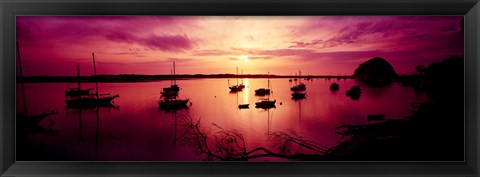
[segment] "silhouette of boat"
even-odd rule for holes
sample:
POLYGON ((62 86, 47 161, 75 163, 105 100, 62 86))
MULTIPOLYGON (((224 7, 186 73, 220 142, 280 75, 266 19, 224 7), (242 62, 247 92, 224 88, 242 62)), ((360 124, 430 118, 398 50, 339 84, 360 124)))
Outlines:
MULTIPOLYGON (((17 119, 17 123, 21 126, 18 128, 21 128, 25 126, 33 126, 45 118, 51 115, 53 115, 58 113, 56 110, 52 110, 44 112, 40 114, 34 115, 28 115, 27 110, 26 97, 24 85, 23 75, 21 57, 19 45, 18 41, 16 44, 17 50, 17 55, 19 63, 19 67, 20 79, 22 93, 24 113, 17 113, 16 115, 17 119)), ((49 123, 53 124, 53 120, 49 123)))
POLYGON ((302 91, 306 90, 306 85, 303 83, 301 83, 297 85, 290 88, 292 89, 289 90, 294 91, 302 91))
POLYGON ((174 84, 175 85, 171 85, 170 87, 163 88, 163 91, 179 91, 180 89, 180 87, 178 85, 174 84))
POLYGON ((166 109, 173 108, 177 108, 188 107, 187 104, 189 101, 189 99, 177 99, 173 97, 167 97, 167 98, 159 100, 158 105, 159 103, 160 108, 164 108, 166 109))
POLYGON ((236 69, 237 85, 233 85, 229 86, 229 88, 231 92, 236 92, 241 91, 245 88, 245 84, 244 86, 243 83, 239 85, 238 82, 238 66, 236 69))
POLYGON ((258 103, 257 101, 255 104, 257 109, 258 108, 270 108, 275 107, 276 100, 271 100, 268 98, 263 98, 265 99, 260 99, 258 103))
POLYGON ((243 89, 245 88, 245 85, 242 83, 241 82, 238 86, 238 88, 243 89))
POLYGON ((82 96, 70 99, 65 100, 65 103, 69 106, 73 107, 77 107, 102 106, 110 106, 112 105, 112 101, 119 96, 118 94, 114 95, 106 94, 99 94, 98 97, 95 93, 95 95, 82 96))
POLYGON ((239 104, 238 107, 240 109, 248 109, 249 108, 249 104, 239 104))
POLYGON ((268 89, 262 88, 258 88, 260 89, 255 90, 255 95, 265 95, 270 94, 271 90, 267 88, 268 89))
POLYGON ((174 96, 178 96, 178 92, 180 92, 175 90, 169 89, 165 89, 164 87, 164 89, 161 93, 160 91, 161 95, 161 96, 168 97, 174 96))
POLYGON ((231 92, 236 92, 244 90, 243 89, 243 87, 236 85, 234 86, 230 86, 229 88, 231 92))
MULTIPOLYGON (((299 84, 292 87, 291 88, 290 90, 293 91, 302 91, 306 90, 306 85, 300 81, 300 82, 299 84)), ((301 72, 299 69, 299 77, 301 77, 301 72)), ((296 79, 295 81, 297 81, 296 79)))
POLYGON ((346 91, 346 96, 350 96, 350 97, 355 99, 360 97, 360 96, 362 92, 361 93, 361 88, 358 86, 352 86, 351 89, 346 91))
POLYGON ((177 99, 178 93, 180 89, 180 88, 176 83, 175 74, 176 76, 175 67, 175 62, 173 62, 173 81, 170 87, 163 88, 163 90, 161 93, 161 97, 159 101, 158 100, 159 108, 161 109, 165 109, 166 110, 171 109, 184 108, 188 108, 187 104, 189 101, 189 99, 177 99))
POLYGON ((94 88, 83 89, 75 88, 69 88, 69 89, 65 91, 65 96, 69 96, 74 97, 76 96, 87 95, 91 94, 91 90, 94 90, 94 88))
MULTIPOLYGON (((268 76, 268 82, 267 80, 268 84, 267 89, 263 88, 258 88, 260 89, 255 90, 255 95, 269 95, 271 91, 269 87, 270 83, 269 78, 268 76)), ((269 77, 269 72, 268 75, 269 77)))
POLYGON ((91 94, 91 90, 93 90, 93 88, 81 89, 80 80, 80 68, 78 64, 77 65, 77 73, 78 87, 74 88, 69 88, 69 89, 65 91, 65 96, 74 97, 82 96, 86 95, 90 95, 91 94))
POLYGON ((330 86, 330 90, 334 91, 339 90, 339 84, 335 83, 332 83, 330 86))
MULTIPOLYGON (((71 97, 70 99, 66 99, 65 102, 68 105, 73 107, 94 106, 106 106, 111 105, 111 103, 115 98, 119 97, 119 94, 113 95, 109 93, 103 94, 99 94, 98 89, 98 80, 99 79, 95 79, 95 84, 96 86, 95 90, 95 94, 91 94, 83 96, 81 95, 77 97, 71 97)), ((97 74, 96 73, 96 67, 95 56, 93 52, 92 54, 92 58, 94 66, 94 74, 95 78, 96 78, 97 74)), ((80 81, 79 79, 79 81, 78 80, 80 86, 80 81)), ((82 89, 79 87, 80 91, 82 89)))
POLYGON ((295 92, 290 95, 292 95, 292 99, 296 99, 294 100, 306 98, 306 93, 302 93, 302 92, 295 91, 295 92))
POLYGON ((289 79, 289 82, 292 82, 292 79, 289 79))
POLYGON ((160 92, 162 96, 177 96, 180 89, 180 88, 176 83, 176 71, 175 62, 173 62, 173 77, 172 75, 173 80, 170 87, 166 87, 161 90, 164 90, 160 92))

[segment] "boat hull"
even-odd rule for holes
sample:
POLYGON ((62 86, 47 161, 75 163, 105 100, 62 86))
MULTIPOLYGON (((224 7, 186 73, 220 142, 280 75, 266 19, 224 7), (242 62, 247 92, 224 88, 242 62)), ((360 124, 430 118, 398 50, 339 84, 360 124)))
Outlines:
POLYGON ((306 93, 292 93, 294 94, 290 94, 292 95, 292 99, 301 99, 306 98, 306 93))
POLYGON ((270 89, 258 89, 260 90, 255 90, 255 94, 258 95, 266 95, 270 94, 270 89))
POLYGON ((162 100, 158 102, 159 106, 162 108, 174 108, 187 107, 188 102, 189 100, 187 99, 185 100, 162 100))
POLYGON ((249 104, 241 104, 237 107, 240 109, 248 109, 249 108, 249 104))
POLYGON ((120 97, 118 95, 115 95, 111 96, 104 96, 97 98, 94 96, 84 97, 65 100, 65 103, 68 105, 66 106, 83 107, 94 106, 92 107, 99 106, 106 106, 111 105, 113 100, 118 97, 120 97))
POLYGON ((231 92, 236 92, 244 90, 243 89, 243 87, 237 86, 233 86, 229 87, 229 88, 231 92))
POLYGON ((275 100, 273 101, 266 101, 256 102, 255 104, 257 109, 258 108, 271 108, 275 107, 276 100, 275 102, 275 100))

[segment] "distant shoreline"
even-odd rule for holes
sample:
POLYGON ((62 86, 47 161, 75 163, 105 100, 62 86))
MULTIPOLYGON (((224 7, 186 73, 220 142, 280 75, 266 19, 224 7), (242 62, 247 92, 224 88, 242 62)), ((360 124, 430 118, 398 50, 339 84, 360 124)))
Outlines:
MULTIPOLYGON (((88 76, 80 76, 80 82, 95 82, 96 80, 99 82, 145 82, 166 80, 170 80, 174 79, 172 75, 147 75, 125 74, 119 75, 108 75, 88 76)), ((302 76, 280 75, 271 75, 257 74, 249 75, 219 74, 196 74, 192 75, 176 75, 175 79, 179 80, 192 79, 217 78, 296 78, 322 78, 326 79, 331 78, 331 79, 338 78, 342 79, 345 78, 355 78, 352 76, 320 76, 310 75, 302 76)), ((28 83, 53 83, 78 82, 78 76, 25 76, 23 78, 23 82, 28 83)), ((17 75, 17 83, 19 83, 22 79, 17 75)))

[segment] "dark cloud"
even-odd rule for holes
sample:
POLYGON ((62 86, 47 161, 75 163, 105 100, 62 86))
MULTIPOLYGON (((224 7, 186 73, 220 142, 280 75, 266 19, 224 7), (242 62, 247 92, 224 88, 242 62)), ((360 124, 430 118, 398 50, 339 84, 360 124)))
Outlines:
POLYGON ((140 39, 137 42, 149 48, 154 49, 173 52, 187 50, 192 49, 195 44, 195 42, 185 35, 169 35, 163 36, 153 35, 146 38, 140 39))
POLYGON ((17 39, 25 43, 30 43, 35 42, 38 44, 47 45, 71 43, 73 42, 86 44, 91 43, 101 37, 111 41, 120 42, 131 44, 136 44, 144 46, 144 50, 155 50, 173 52, 188 50, 192 49, 196 44, 195 40, 191 39, 186 34, 164 35, 151 34, 146 36, 141 36, 137 35, 149 29, 154 29, 160 24, 166 26, 176 23, 176 19, 172 17, 144 17, 140 18, 127 16, 123 17, 119 16, 102 16, 98 17, 80 16, 66 17, 17 17, 17 39))
POLYGON ((456 24, 449 24, 445 26, 440 29, 440 31, 445 32, 457 31, 457 26, 460 26, 456 24))

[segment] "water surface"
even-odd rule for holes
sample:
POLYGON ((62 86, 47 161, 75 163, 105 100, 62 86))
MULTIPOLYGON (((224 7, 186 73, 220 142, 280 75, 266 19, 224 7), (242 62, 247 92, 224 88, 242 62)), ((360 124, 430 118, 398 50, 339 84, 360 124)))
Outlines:
MULTIPOLYGON (((411 104, 428 100, 425 94, 415 92, 413 88, 403 87, 399 82, 380 88, 367 87, 351 79, 332 80, 316 79, 309 81, 302 80, 307 86, 307 99, 292 101, 290 88, 296 82, 290 82, 286 79, 270 79, 270 87, 273 92, 268 98, 277 100, 276 107, 268 110, 256 109, 254 104, 260 97, 254 95, 254 90, 261 87, 267 87, 267 79, 247 79, 239 80, 247 86, 242 92, 230 93, 228 87, 228 79, 194 79, 190 80, 178 80, 177 84, 181 87, 179 97, 190 99, 191 103, 188 109, 173 111, 159 111, 158 101, 161 88, 170 86, 171 81, 123 83, 99 83, 100 93, 120 94, 120 97, 114 100, 115 107, 104 107, 97 109, 66 109, 64 91, 71 87, 76 87, 76 83, 26 83, 27 106, 29 115, 53 109, 59 113, 50 117, 55 123, 51 126, 48 118, 40 122, 46 133, 29 134, 21 140, 17 139, 17 148, 21 149, 17 155, 17 160, 51 160, 126 161, 195 161, 204 159, 206 155, 197 155, 193 148, 180 141, 183 130, 178 121, 178 117, 187 116, 199 118, 204 131, 213 130, 212 124, 214 123, 226 129, 235 129, 244 135, 247 149, 258 147, 273 148, 266 133, 276 131, 285 132, 294 131, 306 139, 331 147, 345 139, 335 133, 335 127, 345 124, 366 124, 368 114, 385 114, 386 119, 401 118, 411 114, 411 104), (355 85, 360 85, 363 93, 359 99, 355 100, 345 96, 345 91, 355 85), (340 85, 339 91, 330 91, 329 87, 334 81, 340 85), (250 109, 238 109, 238 104, 250 103, 250 109)), ((17 107, 19 113, 23 111, 20 88, 18 84, 17 89, 17 107)), ((87 88, 94 87, 94 83, 86 83, 81 86, 87 88)), ((257 160, 284 160, 270 158, 257 160)), ((236 83, 236 79, 230 79, 231 84, 236 83)))

